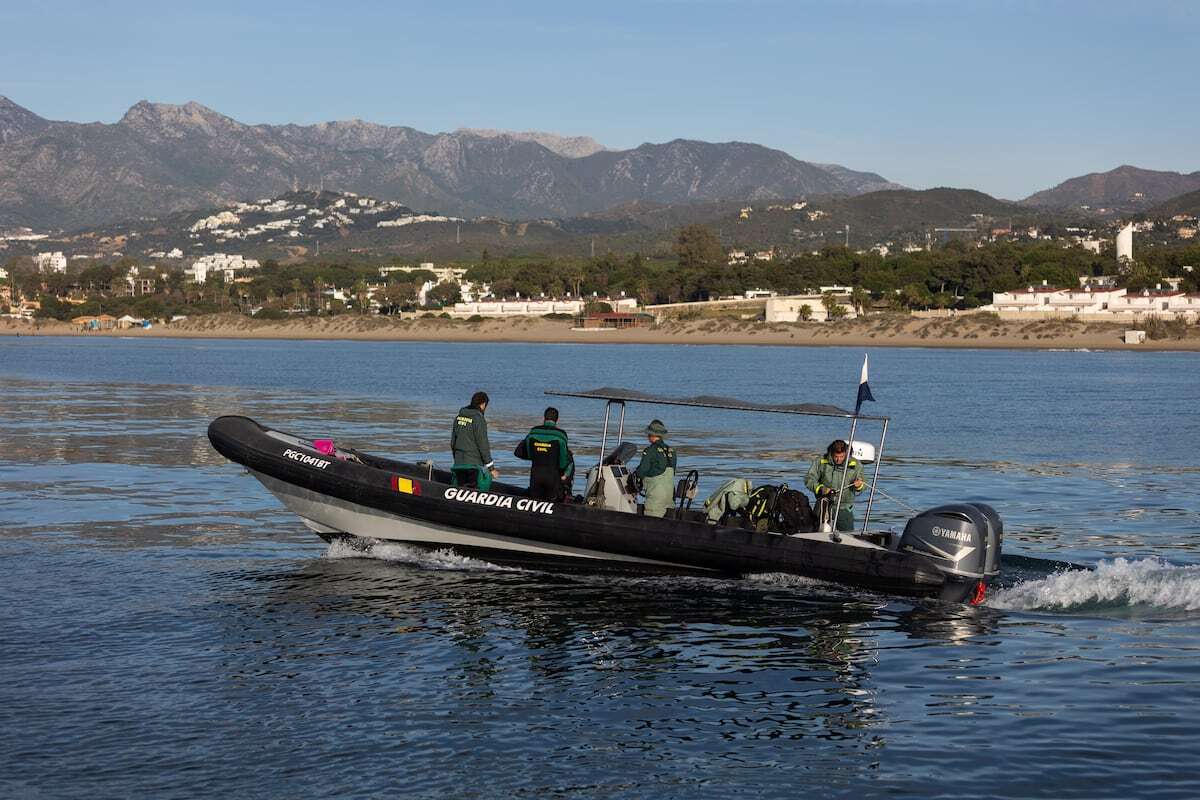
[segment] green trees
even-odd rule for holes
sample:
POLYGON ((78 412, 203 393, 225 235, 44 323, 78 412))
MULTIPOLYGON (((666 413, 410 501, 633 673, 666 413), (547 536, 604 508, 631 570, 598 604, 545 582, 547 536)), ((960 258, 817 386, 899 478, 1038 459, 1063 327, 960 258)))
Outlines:
POLYGON ((720 242, 710 229, 702 225, 690 225, 680 229, 674 251, 680 267, 685 270, 701 268, 725 263, 725 254, 720 242))
POLYGON ((416 304, 418 293, 416 283, 391 283, 386 286, 381 295, 382 303, 381 313, 394 314, 407 309, 413 308, 416 304))
POLYGON ((841 304, 833 292, 825 292, 822 296, 822 304, 826 311, 827 319, 833 320, 840 319, 846 316, 847 312, 845 308, 841 304))
POLYGON ((432 307, 441 308, 461 302, 461 293, 459 284, 451 282, 442 282, 430 289, 426 294, 426 305, 432 307))
POLYGON ((867 291, 860 286, 856 286, 852 289, 850 297, 851 302, 857 314, 861 315, 865 313, 867 306, 870 301, 870 296, 867 291))
POLYGON ((900 291, 899 298, 901 305, 905 308, 912 310, 920 308, 927 309, 933 302, 933 296, 928 287, 922 284, 914 282, 906 285, 900 291))

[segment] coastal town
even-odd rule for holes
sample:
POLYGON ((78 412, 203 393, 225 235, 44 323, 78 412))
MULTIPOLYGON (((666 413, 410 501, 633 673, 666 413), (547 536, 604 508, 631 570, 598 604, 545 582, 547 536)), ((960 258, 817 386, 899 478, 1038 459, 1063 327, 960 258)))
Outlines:
MULTIPOLYGON (((645 261, 636 254, 625 262, 611 253, 585 261, 548 258, 514 258, 442 263, 339 254, 318 260, 315 253, 282 261, 249 257, 243 243, 303 240, 328 228, 462 225, 462 218, 416 213, 404 205, 346 193, 324 192, 242 203, 185 222, 186 240, 169 249, 130 232, 85 240, 96 252, 39 249, 49 235, 26 230, 6 233, 0 245, 28 253, 10 256, 0 274, 0 307, 14 331, 40 321, 66 322, 79 332, 164 328, 210 313, 237 313, 261 321, 355 314, 407 319, 430 317, 469 321, 523 317, 544 318, 580 330, 647 328, 674 319, 721 315, 769 324, 823 324, 881 314, 933 317, 992 314, 1001 319, 1122 323, 1135 330, 1152 321, 1196 325, 1200 310, 1195 264, 1139 260, 1134 251, 1135 236, 1150 242, 1150 254, 1183 253, 1188 262, 1199 220, 1183 213, 1164 219, 1113 220, 1092 226, 997 226, 989 216, 975 213, 975 227, 928 230, 922 243, 915 235, 854 249, 836 245, 806 252, 726 246, 704 225, 680 229, 673 251, 645 261), (1035 268, 994 279, 994 286, 932 285, 913 265, 957 256, 964 263, 996 252, 1040 259, 1035 268), (669 279, 689 269, 701 272, 690 290, 669 279), (918 280, 880 279, 888 271, 912 274, 918 280)), ((738 220, 783 213, 814 221, 826 214, 805 201, 740 207, 738 220)))

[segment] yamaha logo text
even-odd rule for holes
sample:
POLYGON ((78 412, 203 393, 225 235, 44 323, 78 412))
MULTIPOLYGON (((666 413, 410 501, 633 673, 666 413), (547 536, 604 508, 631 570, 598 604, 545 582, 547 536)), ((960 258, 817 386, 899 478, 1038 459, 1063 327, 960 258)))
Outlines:
POLYGON ((938 526, 932 526, 931 531, 934 535, 955 540, 961 542, 970 542, 971 538, 970 534, 964 531, 957 531, 938 526))

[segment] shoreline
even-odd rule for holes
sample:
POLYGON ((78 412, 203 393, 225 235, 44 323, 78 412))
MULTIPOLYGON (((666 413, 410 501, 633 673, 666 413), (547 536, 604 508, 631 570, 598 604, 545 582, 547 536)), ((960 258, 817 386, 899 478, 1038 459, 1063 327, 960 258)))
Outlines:
POLYGON ((814 347, 907 347, 952 349, 1101 350, 1200 352, 1200 330, 1188 329, 1186 338, 1148 339, 1144 344, 1130 345, 1123 342, 1124 323, 1087 323, 1064 320, 1011 321, 967 316, 928 319, 883 315, 835 324, 820 323, 776 324, 718 318, 668 322, 656 328, 587 331, 573 330, 561 321, 530 317, 470 322, 435 318, 401 320, 385 317, 344 316, 260 322, 238 314, 199 316, 174 325, 83 333, 69 323, 40 319, 36 324, 10 320, 0 321, 0 336, 61 336, 85 338, 155 338, 334 341, 474 342, 602 344, 764 345, 814 347))

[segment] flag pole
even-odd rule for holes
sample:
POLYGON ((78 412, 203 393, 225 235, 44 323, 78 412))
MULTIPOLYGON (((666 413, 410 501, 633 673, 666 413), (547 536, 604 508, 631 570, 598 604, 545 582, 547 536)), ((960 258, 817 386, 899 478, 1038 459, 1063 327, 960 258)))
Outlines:
POLYGON ((835 506, 833 518, 833 526, 835 533, 837 530, 837 518, 840 511, 842 492, 845 489, 846 481, 852 456, 852 448, 856 427, 858 420, 858 415, 857 410, 853 418, 850 433, 850 438, 847 443, 847 447, 838 494, 835 496, 835 506))
POLYGON ((833 514, 833 527, 836 534, 837 520, 840 510, 842 495, 845 488, 851 461, 853 457, 853 443, 862 403, 866 400, 874 401, 868 383, 868 356, 864 353, 864 362, 860 378, 854 413, 843 467, 839 490, 835 498, 835 506, 833 514))
POLYGON ((876 455, 876 460, 873 478, 870 492, 864 517, 862 533, 866 533, 871 514, 879 473, 888 427, 889 420, 886 417, 883 421, 883 425, 879 449, 876 455))

